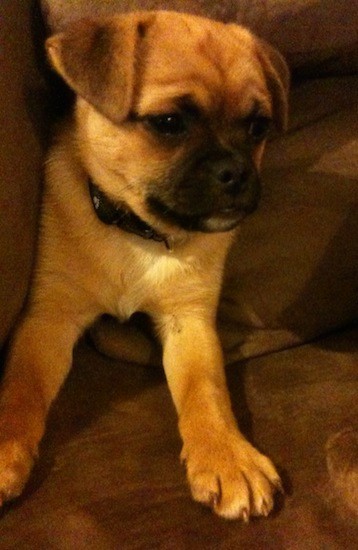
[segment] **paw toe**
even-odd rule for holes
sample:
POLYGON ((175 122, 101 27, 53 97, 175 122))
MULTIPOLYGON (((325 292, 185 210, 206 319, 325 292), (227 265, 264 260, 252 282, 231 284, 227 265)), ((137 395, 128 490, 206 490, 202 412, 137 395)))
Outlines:
POLYGON ((271 461, 254 449, 251 445, 240 442, 240 446, 235 444, 228 452, 227 456, 220 451, 215 458, 215 453, 196 455, 194 460, 190 453, 185 458, 189 483, 194 500, 211 507, 216 514, 227 519, 240 519, 245 522, 249 521, 250 516, 266 516, 272 511, 274 504, 274 494, 278 491, 282 491, 282 485, 279 477, 271 461))

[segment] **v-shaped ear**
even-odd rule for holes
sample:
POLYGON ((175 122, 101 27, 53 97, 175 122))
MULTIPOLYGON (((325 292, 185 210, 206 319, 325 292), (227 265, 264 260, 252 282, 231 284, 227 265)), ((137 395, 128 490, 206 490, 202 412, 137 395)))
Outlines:
POLYGON ((144 13, 112 17, 100 20, 81 20, 69 26, 67 30, 51 37, 46 42, 46 48, 48 56, 52 65, 74 91, 90 103, 100 112, 115 123, 121 122, 128 114, 131 107, 135 82, 135 72, 136 52, 148 26, 153 18, 150 14, 144 13))
POLYGON ((275 125, 279 131, 283 131, 287 128, 288 116, 288 97, 290 81, 289 69, 282 55, 265 41, 261 39, 256 38, 257 46, 257 54, 264 71, 265 76, 268 88, 271 95, 273 107, 273 117, 275 125))

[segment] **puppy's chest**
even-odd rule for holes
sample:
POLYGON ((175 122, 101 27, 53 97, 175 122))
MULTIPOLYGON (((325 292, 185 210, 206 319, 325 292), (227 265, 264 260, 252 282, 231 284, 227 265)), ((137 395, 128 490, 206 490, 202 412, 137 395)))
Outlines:
POLYGON ((113 281, 116 287, 115 314, 122 319, 126 319, 137 311, 144 311, 148 313, 156 313, 167 309, 169 302, 174 299, 179 299, 189 295, 198 282, 197 278, 196 261, 192 258, 182 259, 169 255, 156 256, 141 254, 137 257, 133 257, 122 265, 120 277, 113 281))

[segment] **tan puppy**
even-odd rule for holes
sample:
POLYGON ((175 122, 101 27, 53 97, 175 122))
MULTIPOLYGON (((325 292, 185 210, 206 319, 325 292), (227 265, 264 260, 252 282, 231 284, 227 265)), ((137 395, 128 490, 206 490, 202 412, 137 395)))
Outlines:
MULTIPOLYGON (((1 398, 0 427, 0 493, 2 501, 18 496, 27 480, 44 430, 48 410, 71 366, 73 347, 82 332, 105 312, 122 321, 139 311, 149 314, 162 344, 164 369, 178 414, 184 461, 193 498, 212 507, 221 517, 248 519, 250 515, 267 515, 273 507, 273 495, 281 483, 273 464, 247 442, 236 426, 226 386, 222 353, 214 324, 225 258, 238 222, 256 207, 259 195, 258 171, 270 119, 280 128, 286 124, 287 69, 280 55, 241 27, 170 12, 142 12, 95 21, 82 21, 47 41, 47 52, 54 67, 78 95, 74 116, 62 127, 48 159, 37 263, 28 304, 11 344, 1 398)), ((144 348, 139 350, 142 362, 148 359, 144 348)), ((126 337, 123 333, 123 350, 128 353, 126 337)))

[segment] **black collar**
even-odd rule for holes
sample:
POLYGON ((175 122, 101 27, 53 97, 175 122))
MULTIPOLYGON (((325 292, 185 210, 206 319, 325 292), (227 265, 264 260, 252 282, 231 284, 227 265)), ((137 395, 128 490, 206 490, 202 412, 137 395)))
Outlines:
POLYGON ((115 225, 120 229, 136 235, 148 240, 153 240, 159 242, 164 242, 167 248, 170 248, 167 240, 165 236, 158 233, 129 209, 124 207, 116 206, 90 178, 88 178, 88 183, 91 200, 96 214, 100 221, 108 225, 115 225))

